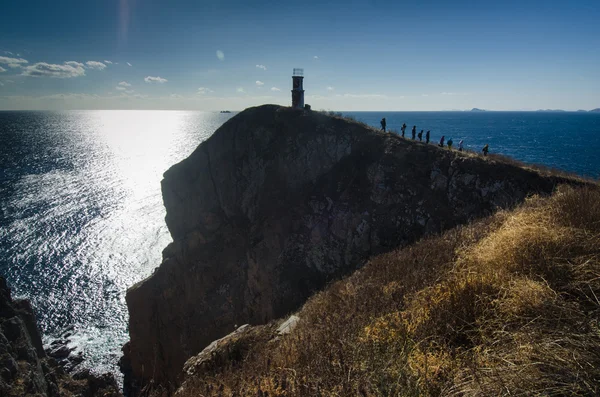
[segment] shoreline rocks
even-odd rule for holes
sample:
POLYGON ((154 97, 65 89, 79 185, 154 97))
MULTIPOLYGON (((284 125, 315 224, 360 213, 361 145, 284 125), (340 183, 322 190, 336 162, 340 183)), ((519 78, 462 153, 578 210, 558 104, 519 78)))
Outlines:
POLYGON ((71 355, 72 350, 67 345, 68 341, 61 340, 51 345, 47 354, 43 347, 41 335, 38 329, 34 312, 29 301, 12 299, 10 290, 4 278, 0 275, 0 395, 8 397, 18 397, 26 395, 55 396, 82 396, 91 397, 95 396, 116 397, 122 396, 113 375, 109 374, 97 375, 88 372, 86 376, 76 378, 69 375, 65 370, 82 358, 78 355, 71 355))

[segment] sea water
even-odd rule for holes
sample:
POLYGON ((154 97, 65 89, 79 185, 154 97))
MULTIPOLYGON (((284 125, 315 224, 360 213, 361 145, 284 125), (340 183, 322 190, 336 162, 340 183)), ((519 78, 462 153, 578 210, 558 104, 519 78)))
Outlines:
MULTIPOLYGON (((127 312, 124 296, 128 287, 148 276, 161 261, 161 251, 171 240, 164 221, 165 213, 160 188, 161 175, 172 165, 184 159, 233 114, 165 111, 72 111, 68 112, 0 112, 0 273, 6 277, 16 296, 31 299, 47 343, 72 328, 71 345, 85 356, 84 365, 98 371, 118 371, 117 366, 121 345, 127 341, 127 312)), ((484 144, 489 144, 490 152, 508 155, 527 162, 538 163, 591 177, 598 177, 600 170, 600 114, 585 113, 437 112, 343 112, 376 128, 385 116, 388 129, 400 130, 402 123, 407 123, 407 138, 414 124, 420 130, 431 130, 431 140, 436 143, 442 135, 453 139, 456 146, 462 138, 466 148, 479 151, 484 144)))

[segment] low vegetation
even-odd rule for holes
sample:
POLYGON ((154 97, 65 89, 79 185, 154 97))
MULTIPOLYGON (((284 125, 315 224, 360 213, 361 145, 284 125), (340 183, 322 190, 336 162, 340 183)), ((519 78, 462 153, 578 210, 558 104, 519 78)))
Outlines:
POLYGON ((273 342, 254 337, 251 344, 244 346, 244 355, 188 381, 180 396, 415 396, 458 395, 481 396, 512 395, 600 395, 600 191, 594 187, 574 188, 563 186, 550 198, 533 197, 520 207, 422 241, 407 248, 376 257, 361 270, 312 297, 298 314, 302 320, 292 333, 273 342))

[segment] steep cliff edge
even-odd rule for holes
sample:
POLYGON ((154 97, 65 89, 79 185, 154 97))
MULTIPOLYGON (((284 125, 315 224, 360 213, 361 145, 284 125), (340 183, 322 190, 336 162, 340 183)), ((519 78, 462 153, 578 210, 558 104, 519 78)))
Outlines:
POLYGON ((264 323, 296 309, 314 292, 331 280, 354 271, 371 255, 406 245, 424 235, 439 232, 520 202, 530 193, 551 193, 559 179, 543 176, 534 171, 469 154, 455 152, 381 133, 358 123, 313 112, 296 111, 278 106, 266 105, 248 109, 228 121, 186 159, 165 172, 162 188, 167 214, 166 221, 174 241, 163 251, 163 262, 151 277, 130 288, 127 294, 130 342, 124 347, 126 382, 135 388, 153 381, 162 384, 177 384, 185 360, 200 351, 212 341, 233 331, 235 325, 264 323))

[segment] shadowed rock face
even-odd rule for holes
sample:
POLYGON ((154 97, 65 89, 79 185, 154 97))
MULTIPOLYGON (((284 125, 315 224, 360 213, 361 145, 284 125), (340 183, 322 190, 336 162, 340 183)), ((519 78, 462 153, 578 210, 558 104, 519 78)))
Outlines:
POLYGON ((84 376, 78 375, 71 376, 52 358, 46 356, 43 348, 41 336, 37 326, 35 315, 29 301, 12 299, 10 290, 4 278, 0 275, 0 397, 19 397, 27 395, 58 397, 80 396, 93 397, 99 396, 108 397, 122 397, 115 380, 111 374, 97 375, 87 372, 84 376))
POLYGON ((125 348, 126 382, 139 386, 153 380, 165 384, 177 384, 185 360, 199 352, 211 342, 233 331, 235 324, 259 324, 284 315, 297 308, 314 292, 331 280, 351 272, 364 263, 369 256, 407 244, 427 234, 436 233, 519 202, 533 192, 549 193, 558 181, 521 168, 406 140, 392 134, 382 134, 357 123, 316 113, 268 105, 248 109, 228 121, 186 159, 166 172, 162 184, 163 197, 167 212, 166 221, 174 241, 163 251, 163 262, 151 277, 132 287, 126 295, 130 316, 130 342, 125 348))

